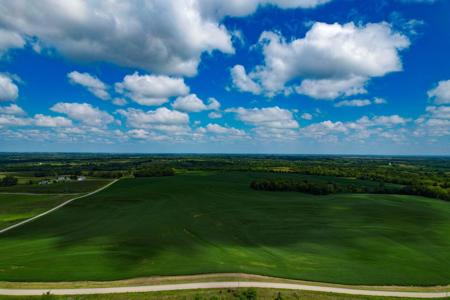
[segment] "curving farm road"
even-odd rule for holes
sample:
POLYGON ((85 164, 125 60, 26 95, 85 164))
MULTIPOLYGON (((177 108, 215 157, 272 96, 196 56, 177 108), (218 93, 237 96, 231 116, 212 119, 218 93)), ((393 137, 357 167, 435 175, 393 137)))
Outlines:
POLYGON ((189 283, 154 285, 119 287, 85 288, 76 288, 72 289, 68 288, 60 289, 0 289, 0 295, 19 296, 34 296, 48 293, 56 295, 75 295, 98 294, 128 293, 147 292, 184 290, 203 289, 230 288, 263 288, 282 289, 297 290, 312 291, 345 294, 371 296, 405 297, 412 298, 445 298, 450 296, 450 292, 410 292, 392 291, 370 290, 364 290, 348 288, 319 286, 301 284, 268 282, 236 281, 229 281, 227 282, 211 282, 189 283))

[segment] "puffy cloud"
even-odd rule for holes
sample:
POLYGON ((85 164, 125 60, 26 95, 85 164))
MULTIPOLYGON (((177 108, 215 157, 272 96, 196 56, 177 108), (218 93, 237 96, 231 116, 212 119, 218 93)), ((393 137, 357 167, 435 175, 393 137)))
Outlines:
POLYGON ((134 130, 129 130, 128 133, 132 138, 139 139, 149 139, 150 137, 150 133, 143 129, 132 129, 134 130))
POLYGON ((303 113, 300 117, 305 120, 311 120, 313 118, 312 114, 308 113, 303 113))
POLYGON ((22 108, 15 104, 11 104, 7 106, 0 106, 0 114, 3 114, 21 116, 26 115, 26 113, 22 108))
POLYGON ((27 114, 19 106, 12 104, 8 106, 0 107, 0 126, 32 126, 32 125, 40 127, 63 127, 72 126, 72 121, 66 118, 62 117, 54 117, 41 114, 37 114, 32 118, 26 117, 22 117, 27 114))
POLYGON ((211 110, 219 110, 221 106, 220 102, 215 98, 214 97, 210 97, 209 99, 208 97, 208 109, 211 110))
POLYGON ((166 76, 146 75, 139 75, 137 72, 133 74, 125 76, 122 82, 116 83, 115 88, 118 93, 122 93, 141 105, 160 105, 168 101, 168 98, 175 96, 182 96, 189 93, 189 87, 184 82, 183 78, 175 78, 166 76))
POLYGON ((234 136, 242 136, 246 135, 244 131, 242 130, 231 127, 225 127, 218 124, 209 123, 205 128, 205 132, 211 133, 214 134, 233 135, 234 136))
POLYGON ((9 114, 3 114, 5 115, 0 115, 0 127, 9 126, 23 126, 30 125, 32 121, 28 118, 24 118, 17 116, 9 114))
POLYGON ((235 66, 231 68, 230 72, 232 78, 233 86, 239 90, 245 92, 250 92, 254 94, 260 94, 261 92, 261 87, 252 79, 248 76, 244 67, 245 66, 239 65, 235 65, 235 66))
POLYGON ((367 99, 361 99, 343 100, 338 102, 333 106, 338 107, 362 107, 372 105, 376 105, 388 103, 385 99, 377 97, 376 96, 373 100, 367 99))
POLYGON ((15 32, 7 30, 0 28, 0 56, 6 52, 8 50, 12 48, 23 48, 25 45, 25 41, 21 35, 15 32))
POLYGON ((313 8, 319 5, 329 2, 331 0, 249 0, 245 1, 235 0, 224 1, 218 0, 210 0, 201 2, 202 10, 209 16, 214 16, 220 18, 225 16, 229 16, 242 17, 253 13, 258 7, 258 6, 271 5, 277 6, 284 9, 297 8, 313 8))
POLYGON ((214 98, 209 98, 209 102, 207 106, 202 100, 198 98, 196 94, 190 94, 190 95, 179 97, 172 103, 172 107, 177 110, 187 112, 198 112, 206 110, 216 110, 220 108, 220 103, 214 98))
POLYGON ((344 96, 350 96, 358 94, 363 94, 367 93, 365 86, 368 78, 357 76, 351 76, 343 79, 304 79, 299 86, 295 87, 295 91, 300 94, 303 94, 316 99, 332 100, 344 96))
POLYGON ((383 98, 375 97, 373 101, 374 104, 386 104, 387 102, 388 101, 383 98))
POLYGON ((14 82, 14 81, 9 75, 0 73, 0 102, 3 101, 11 101, 15 100, 18 96, 19 94, 19 90, 17 86, 14 82))
POLYGON ((95 95, 97 97, 103 100, 106 100, 110 98, 109 92, 108 94, 106 84, 96 77, 93 76, 88 73, 82 73, 74 71, 67 74, 69 79, 72 84, 78 84, 88 89, 88 91, 95 95))
POLYGON ((359 107, 368 106, 372 104, 371 100, 367 99, 353 99, 351 100, 345 100, 338 102, 333 106, 337 107, 341 107, 345 106, 352 107, 359 107))
POLYGON ((210 112, 208 115, 209 118, 212 119, 217 119, 222 118, 222 114, 218 112, 212 111, 214 112, 210 112))
POLYGON ((133 128, 141 129, 148 128, 166 132, 176 134, 184 133, 189 131, 188 122, 189 124, 189 118, 188 114, 174 110, 170 110, 164 107, 162 107, 155 110, 144 111, 137 109, 130 108, 126 110, 118 110, 118 113, 125 117, 127 120, 127 125, 133 128))
POLYGON ((118 2, 114 1, 77 1, 63 2, 51 0, 33 1, 20 0, 9 2, 0 2, 1 23, 10 30, 13 30, 24 36, 36 36, 43 45, 55 48, 65 55, 79 60, 112 62, 122 66, 135 67, 162 73, 194 75, 202 53, 206 51, 210 52, 216 49, 226 53, 233 53, 231 39, 226 29, 215 20, 203 16, 200 2, 183 0, 177 1, 167 1, 163 0, 118 2))
POLYGON ((446 119, 450 119, 450 106, 428 106, 427 108, 426 106, 426 111, 431 117, 435 118, 446 119))
MULTIPOLYGON (((195 0, 184 0, 168 1, 164 0, 96 1, 77 0, 73 1, 42 0, 38 1, 16 0, 14 1, 0 1, 0 22, 4 30, 18 34, 22 38, 33 37, 38 39, 40 47, 54 48, 64 55, 75 59, 87 61, 105 61, 128 67, 139 68, 158 73, 185 75, 195 75, 202 53, 216 50, 226 53, 234 53, 231 35, 220 21, 226 16, 243 16, 253 13, 259 5, 271 4, 286 8, 310 8, 328 1, 326 0, 251 0, 247 1, 195 0)), ((21 43, 17 40, 13 46, 21 43)))
POLYGON ((38 114, 34 116, 34 123, 36 126, 43 127, 63 127, 72 126, 72 122, 71 120, 64 117, 56 117, 48 116, 40 114, 38 114))
POLYGON ((112 101, 112 103, 118 106, 123 106, 127 104, 128 103, 126 99, 122 98, 114 98, 112 101))
POLYGON ((300 130, 301 135, 319 140, 337 141, 338 136, 342 137, 347 140, 364 140, 372 137, 387 138, 396 141, 404 140, 404 127, 410 120, 397 115, 390 115, 388 116, 374 116, 372 117, 364 116, 357 120, 348 122, 337 121, 335 122, 328 120, 306 126, 300 130))
POLYGON ((275 106, 276 107, 254 108, 248 109, 240 107, 238 108, 231 108, 224 111, 231 112, 236 114, 237 119, 245 123, 255 126, 259 127, 278 128, 290 129, 299 127, 298 122, 294 119, 291 111, 275 106))
MULTIPOLYGON (((25 141, 26 140, 30 140, 34 142, 39 141, 47 141, 51 143, 59 143, 57 142, 84 144, 88 143, 97 144, 108 144, 121 142, 127 140, 128 136, 120 130, 108 130, 104 128, 92 127, 83 125, 79 126, 60 126, 59 122, 53 120, 43 126, 37 126, 34 121, 39 118, 40 117, 36 115, 34 119, 28 118, 26 124, 31 126, 26 128, 5 129, 0 131, 0 138, 2 138, 25 141)), ((53 119, 57 120, 61 117, 50 117, 53 119)))
POLYGON ((207 110, 207 106, 204 104, 202 100, 198 98, 196 94, 191 94, 186 96, 180 97, 177 98, 173 104, 172 102, 172 107, 177 110, 188 112, 199 112, 205 110, 207 110))
POLYGON ((417 127, 413 134, 416 136, 439 137, 444 136, 450 136, 450 106, 428 106, 425 110, 425 114, 419 117, 415 122, 417 127))
POLYGON ((50 108, 52 111, 65 114, 70 118, 81 122, 87 125, 94 126, 104 126, 114 121, 114 118, 108 113, 103 111, 98 108, 94 107, 90 104, 86 103, 75 103, 59 102, 50 108))
MULTIPOLYGON (((337 97, 365 93, 365 83, 372 77, 383 76, 388 73, 402 70, 402 66, 399 51, 408 47, 410 43, 407 37, 395 31, 386 23, 372 23, 361 26, 350 23, 342 25, 337 23, 331 24, 316 22, 306 34, 304 38, 288 41, 278 33, 270 32, 262 32, 259 42, 263 49, 264 65, 257 66, 251 73, 245 75, 245 70, 239 69, 243 78, 250 79, 269 96, 282 92, 290 92, 290 88, 285 85, 294 80, 302 79, 303 81, 295 90, 300 93, 319 99, 332 99, 337 97)), ((259 93, 258 88, 253 87, 252 90, 259 93)))
POLYGON ((445 80, 443 81, 439 81, 436 87, 428 91, 428 97, 434 101, 434 103, 439 104, 450 104, 450 80, 445 80))
POLYGON ((398 115, 391 115, 389 116, 375 116, 371 118, 365 116, 361 118, 357 121, 358 124, 362 124, 366 126, 385 126, 390 127, 388 126, 402 125, 410 121, 411 120, 402 117, 398 115))
POLYGON ((302 129, 301 132, 304 135, 308 137, 319 139, 325 136, 332 134, 344 133, 348 132, 348 129, 343 122, 338 121, 334 122, 330 120, 326 120, 321 122, 312 124, 302 129))

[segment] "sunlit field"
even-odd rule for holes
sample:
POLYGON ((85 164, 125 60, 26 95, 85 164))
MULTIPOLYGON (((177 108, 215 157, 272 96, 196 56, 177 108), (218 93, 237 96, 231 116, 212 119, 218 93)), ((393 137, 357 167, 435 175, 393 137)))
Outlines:
MULTIPOLYGON (((268 173, 228 172, 189 172, 169 177, 122 179, 107 189, 92 196, 80 199, 47 216, 4 234, 0 239, 0 280, 21 281, 107 280, 157 275, 193 274, 219 272, 241 272, 324 282, 376 285, 430 285, 447 284, 450 277, 450 207, 448 202, 416 196, 361 194, 337 194, 318 196, 293 192, 273 192, 252 190, 249 185, 252 180, 272 176, 268 173)), ((277 177, 297 175, 277 175, 277 177)))

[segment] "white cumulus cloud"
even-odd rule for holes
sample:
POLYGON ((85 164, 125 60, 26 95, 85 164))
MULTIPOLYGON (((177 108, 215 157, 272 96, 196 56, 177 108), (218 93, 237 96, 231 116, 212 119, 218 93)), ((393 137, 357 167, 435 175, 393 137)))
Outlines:
POLYGON ((172 104, 172 107, 177 110, 187 112, 199 112, 207 110, 218 110, 220 107, 220 103, 214 98, 209 98, 208 103, 209 104, 205 104, 200 98, 198 98, 196 94, 190 94, 190 95, 178 97, 172 104))
POLYGON ((205 133, 206 132, 214 134, 219 134, 237 136, 242 136, 246 135, 244 131, 236 128, 230 127, 225 127, 218 124, 209 123, 204 129, 205 129, 205 133))
POLYGON ((160 75, 140 75, 137 73, 125 76, 122 82, 114 84, 116 91, 125 95, 134 101, 142 105, 155 106, 160 105, 167 102, 170 97, 187 95, 189 92, 189 87, 184 82, 183 78, 178 78, 160 75))
POLYGON ((264 64, 257 67, 247 75, 244 69, 238 67, 239 75, 233 77, 234 82, 238 78, 244 79, 251 84, 253 88, 248 88, 244 85, 235 83, 238 88, 259 93, 260 88, 267 96, 272 96, 280 92, 290 92, 292 87, 287 85, 291 82, 297 80, 304 80, 294 89, 299 93, 318 99, 333 99, 340 96, 345 96, 366 93, 365 84, 372 77, 383 76, 388 73, 402 70, 402 64, 399 52, 404 49, 409 47, 410 43, 406 36, 394 31, 388 23, 371 23, 364 25, 357 25, 353 23, 341 24, 336 23, 330 24, 315 22, 303 38, 288 40, 276 32, 262 32, 259 41, 264 57, 264 64))
POLYGON ((214 112, 210 112, 208 115, 209 118, 212 119, 217 119, 222 118, 222 114, 218 112, 212 111, 214 112))
POLYGON ((273 107, 255 108, 248 109, 242 107, 236 108, 231 108, 224 111, 231 112, 236 114, 237 119, 243 122, 254 126, 261 127, 276 128, 291 129, 299 127, 298 122, 295 120, 292 112, 286 109, 283 109, 277 106, 273 107))
POLYGON ((24 118, 19 116, 8 114, 0 114, 0 129, 1 127, 12 126, 26 126, 31 124, 32 120, 29 118, 24 118))
POLYGON ((9 75, 0 73, 0 102, 3 101, 12 101, 16 99, 18 97, 19 93, 19 89, 17 85, 15 84, 13 79, 9 75))
POLYGON ((444 81, 439 81, 436 87, 428 91, 428 97, 434 101, 434 103, 439 104, 450 104, 450 80, 442 80, 444 81))
POLYGON ((75 103, 59 102, 52 106, 50 110, 60 113, 65 114, 70 118, 74 120, 79 121, 87 125, 94 126, 105 126, 115 120, 110 114, 95 107, 88 103, 75 103))
POLYGON ((337 107, 345 107, 343 106, 352 107, 361 107, 368 106, 372 104, 371 100, 367 99, 354 99, 350 100, 343 100, 336 103, 335 104, 334 106, 337 107))
POLYGON ((239 65, 234 65, 236 66, 232 67, 230 71, 233 84, 234 87, 241 91, 246 92, 250 92, 257 95, 261 93, 261 88, 258 83, 256 83, 253 79, 248 76, 244 67, 245 66, 239 65))
POLYGON ((26 0, 15 0, 13 1, 0 1, 0 26, 9 33, 17 36, 13 42, 5 43, 5 47, 17 47, 28 37, 37 38, 40 48, 52 48, 71 58, 86 61, 101 61, 110 62, 123 66, 143 69, 154 72, 175 75, 195 75, 202 53, 211 53, 215 50, 230 54, 234 52, 231 35, 221 21, 225 16, 244 16, 252 13, 261 5, 273 4, 285 8, 311 8, 328 0, 248 0, 244 1, 198 0, 145 0, 113 1, 103 0, 95 1, 79 0, 67 1, 45 0, 34 1, 26 0))
POLYGON ((7 106, 0 106, 0 114, 3 114, 21 116, 26 115, 26 113, 22 108, 15 104, 11 104, 7 106))
POLYGON ((342 79, 304 79, 299 86, 295 87, 295 90, 297 93, 306 95, 312 98, 326 100, 333 100, 339 97, 348 96, 367 93, 365 86, 368 78, 357 76, 352 76, 342 79))
POLYGON ((144 110, 130 108, 126 110, 118 110, 118 113, 127 119, 127 125, 130 127, 140 129, 152 129, 173 134, 180 134, 188 132, 190 129, 188 125, 189 123, 189 117, 186 113, 168 109, 164 107, 161 107, 155 110, 143 111, 144 110))
POLYGON ((25 41, 23 37, 19 34, 15 32, 7 30, 0 28, 0 56, 6 52, 8 50, 14 48, 23 48, 25 45, 25 41))
POLYGON ((312 120, 313 116, 312 114, 308 113, 303 113, 300 117, 305 120, 312 120))
POLYGON ((67 74, 68 78, 72 84, 78 84, 88 89, 88 91, 95 95, 97 97, 103 100, 106 100, 110 98, 110 96, 107 90, 107 85, 97 78, 93 76, 88 73, 82 73, 74 71, 67 74))
POLYGON ((72 126, 72 122, 71 120, 64 117, 60 117, 60 116, 56 117, 48 116, 42 114, 38 114, 34 116, 34 124, 39 127, 63 127, 72 126))

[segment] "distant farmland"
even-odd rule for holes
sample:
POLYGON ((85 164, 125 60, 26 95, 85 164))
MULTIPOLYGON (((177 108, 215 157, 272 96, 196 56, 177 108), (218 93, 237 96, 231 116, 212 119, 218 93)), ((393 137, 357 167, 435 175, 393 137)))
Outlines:
MULTIPOLYGON (((249 184, 252 180, 274 175, 267 173, 228 172, 199 172, 160 178, 123 179, 106 190, 92 196, 80 199, 57 211, 38 220, 0 236, 0 280, 21 281, 107 280, 156 275, 196 274, 218 272, 241 272, 307 280, 351 284, 382 285, 430 285, 447 284, 450 277, 450 207, 448 202, 415 196, 397 195, 339 194, 316 196, 293 192, 271 192, 250 190, 249 184)), ((277 177, 298 175, 276 174, 277 177)))

